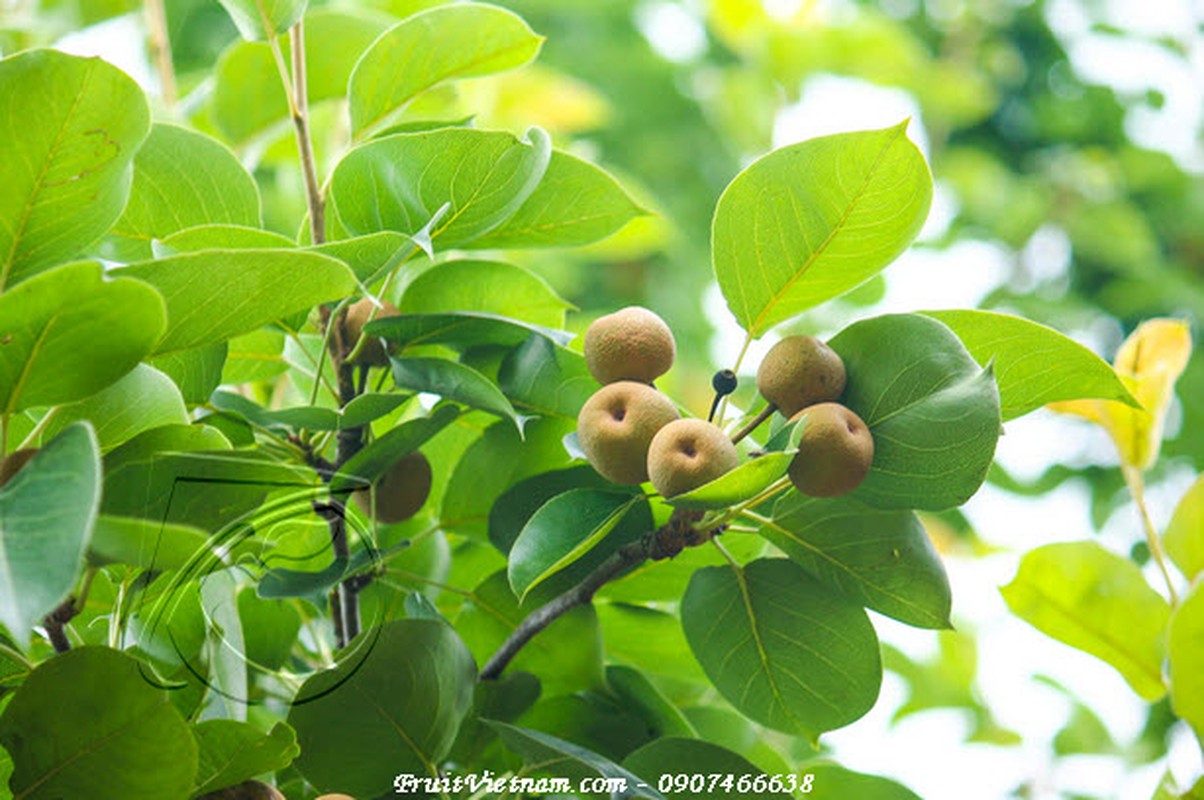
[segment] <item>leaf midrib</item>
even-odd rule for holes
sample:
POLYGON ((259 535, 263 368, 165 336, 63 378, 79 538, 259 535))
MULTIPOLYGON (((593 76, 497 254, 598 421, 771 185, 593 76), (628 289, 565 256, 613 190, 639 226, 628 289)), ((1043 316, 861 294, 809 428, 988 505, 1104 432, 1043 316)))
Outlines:
POLYGON ((904 126, 897 126, 876 156, 873 163, 867 171, 861 185, 828 235, 811 253, 803 264, 770 299, 755 318, 749 328, 750 335, 760 332, 765 318, 781 301, 784 296, 809 270, 824 253, 833 240, 843 229, 849 218, 866 192, 886 153, 903 133, 904 126))

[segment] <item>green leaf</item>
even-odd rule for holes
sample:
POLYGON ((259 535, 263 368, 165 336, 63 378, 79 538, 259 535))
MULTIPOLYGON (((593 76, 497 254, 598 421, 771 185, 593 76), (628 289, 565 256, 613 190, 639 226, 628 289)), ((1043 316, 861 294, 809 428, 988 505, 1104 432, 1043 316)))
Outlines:
POLYGON ((445 81, 487 75, 515 68, 533 59, 538 52, 543 39, 531 31, 521 17, 502 8, 478 3, 460 3, 435 8, 409 17, 382 34, 360 59, 350 77, 349 92, 353 133, 359 138, 388 124, 396 113, 420 93, 445 81))
POLYGON ((816 577, 861 604, 900 621, 922 628, 950 628, 951 594, 947 576, 922 524, 913 512, 902 510, 882 510, 867 505, 850 496, 830 499, 812 498, 793 492, 776 503, 772 520, 761 527, 760 534, 816 577))
POLYGON ((254 228, 260 225, 260 203, 258 189, 252 177, 228 148, 206 135, 184 128, 157 122, 134 159, 134 176, 128 202, 122 216, 113 227, 111 234, 144 243, 143 259, 151 256, 149 242, 196 226, 210 224, 242 225, 254 228))
POLYGON ((365 285, 373 284, 405 259, 423 247, 412 237, 388 231, 376 233, 310 247, 305 249, 341 260, 351 268, 359 281, 365 285))
POLYGON ((1190 724, 1198 735, 1204 735, 1204 583, 1197 582, 1174 610, 1170 618, 1168 634, 1168 646, 1171 702, 1176 715, 1190 724))
POLYGON ((697 733, 682 713, 648 677, 640 671, 628 666, 612 664, 606 667, 605 673, 607 684, 621 705, 637 714, 645 725, 650 735, 655 738, 674 736, 697 738, 697 733))
POLYGON ((731 182, 717 203, 712 230, 713 261, 719 285, 736 320, 754 337, 760 337, 774 325, 850 290, 877 274, 906 249, 919 231, 929 211, 933 181, 921 153, 905 136, 906 122, 886 129, 825 136, 779 149, 755 161, 731 182))
POLYGON ((557 572, 573 564, 608 536, 641 499, 628 493, 591 489, 573 489, 548 501, 532 516, 510 548, 508 574, 510 585, 521 603, 529 591, 557 572))
POLYGON ((249 40, 264 40, 285 32, 302 17, 306 7, 306 0, 219 0, 231 17, 243 38, 249 40))
POLYGON ((178 387, 185 402, 194 405, 204 404, 222 380, 224 367, 227 362, 228 347, 224 342, 168 354, 149 359, 148 363, 171 378, 178 387))
POLYGON ((761 776, 762 781, 769 782, 761 770, 741 756, 719 745, 693 738, 680 738, 670 737, 657 739, 630 754, 623 762, 624 767, 639 775, 648 785, 658 786, 662 776, 674 788, 680 787, 680 793, 687 792, 692 800, 729 800, 737 794, 735 783, 724 785, 727 778, 736 781, 745 776, 749 786, 748 790, 738 792, 738 796, 752 800, 791 797, 789 792, 752 791, 750 779, 761 776), (719 780, 711 781, 713 775, 719 780))
POLYGON ((197 553, 210 553, 215 557, 210 560, 214 567, 224 566, 213 549, 209 534, 198 528, 186 525, 168 524, 153 520, 99 515, 87 551, 88 564, 96 566, 118 563, 132 565, 155 571, 179 569, 197 560, 197 553))
MULTIPOLYGON (((105 488, 102 510, 107 514, 196 526, 210 532, 224 531, 224 535, 233 538, 250 534, 244 526, 234 524, 259 508, 269 491, 282 491, 280 504, 295 503, 295 514, 307 514, 319 481, 315 473, 307 467, 274 462, 262 454, 221 450, 214 452, 161 452, 139 437, 108 454, 105 461, 105 488)), ((282 513, 286 510, 280 506, 276 511, 282 513)))
POLYGON ((275 249, 295 247, 297 243, 282 234, 237 224, 202 224, 177 231, 151 244, 155 257, 160 258, 183 253, 217 249, 275 249))
POLYGON ((48 425, 42 438, 47 440, 76 420, 87 420, 91 422, 102 451, 108 451, 144 431, 156 427, 172 424, 188 425, 188 418, 183 399, 174 382, 160 371, 141 363, 116 382, 88 398, 63 407, 48 425))
POLYGON ((791 449, 786 451, 769 453, 747 461, 729 472, 689 492, 665 499, 670 505, 686 509, 707 510, 722 509, 750 500, 785 475, 798 450, 791 449))
POLYGON ((852 324, 828 342, 844 361, 848 382, 842 402, 865 421, 874 439, 874 459, 869 475, 855 492, 858 498, 876 507, 941 510, 962 504, 983 484, 1001 429, 998 391, 989 367, 982 371, 956 336, 942 323, 918 314, 883 315, 852 324))
POLYGON ((188 797, 197 769, 197 746, 186 723, 171 703, 167 692, 154 686, 137 660, 108 647, 84 646, 56 656, 35 669, 0 716, 0 742, 13 757, 14 771, 9 786, 21 800, 52 800, 56 798, 85 797, 100 800, 162 800, 188 797))
POLYGON ((330 199, 340 221, 353 236, 389 230, 416 236, 446 204, 448 210, 430 232, 431 241, 441 248, 457 248, 490 231, 514 214, 536 187, 544 173, 552 150, 546 133, 533 128, 522 141, 510 133, 451 128, 419 133, 394 135, 371 141, 352 150, 339 162, 331 178, 330 199))
POLYGON ((84 423, 75 423, 46 445, 0 490, 0 621, 19 644, 29 646, 31 627, 68 595, 79 573, 98 510, 101 487, 99 449, 93 431, 84 423))
POLYGON ((770 728, 816 740, 819 734, 849 724, 867 713, 877 699, 881 681, 881 664, 877 639, 864 609, 824 585, 791 560, 770 558, 756 560, 742 568, 712 567, 696 571, 681 603, 682 623, 690 648, 717 690, 745 716, 770 728))
MULTIPOLYGON (((536 634, 507 667, 507 674, 523 671, 532 673, 540 679, 545 697, 599 688, 603 684, 602 663, 602 647, 596 613, 591 605, 584 605, 573 609, 557 618, 545 629, 536 634)), ((455 628, 480 663, 484 663, 529 614, 534 607, 520 608, 517 599, 509 587, 506 570, 499 570, 477 585, 454 619, 455 628)))
POLYGON ((56 263, 75 257, 103 235, 121 215, 129 193, 132 174, 131 163, 150 126, 147 101, 135 81, 100 58, 82 58, 39 48, 0 60, 0 119, 5 120, 6 157, 0 170, 0 274, 0 292, 56 263))
POLYGON ((541 277, 525 269, 505 262, 473 260, 451 260, 438 265, 422 273, 407 286, 398 306, 402 314, 424 314, 466 312, 476 312, 510 318, 545 328, 558 328, 564 326, 565 310, 572 307, 541 277))
POLYGON ((855 797, 859 800, 921 800, 921 798, 901 784, 887 778, 855 772, 833 764, 823 763, 803 764, 800 770, 802 776, 813 776, 807 797, 823 800, 844 800, 855 797))
POLYGON ((403 619, 363 632, 346 660, 307 679, 294 700, 287 721, 296 730, 301 754, 293 764, 320 791, 350 792, 357 796, 370 796, 389 786, 398 772, 432 775, 452 746, 458 730, 471 705, 476 670, 472 657, 451 627, 436 621, 403 619))
POLYGON ((505 491, 492 505, 489 511, 488 538, 502 555, 508 555, 515 542, 534 514, 550 500, 573 489, 600 489, 614 487, 589 466, 581 465, 566 469, 550 471, 524 478, 505 491))
POLYGON ((922 312, 942 322, 955 332, 979 364, 993 363, 1000 394, 1002 419, 1006 421, 1019 417, 1054 401, 1093 398, 1119 401, 1137 408, 1137 403, 1111 366, 1088 349, 1053 329, 1016 316, 990 311, 960 309, 922 312))
POLYGON ((540 184, 514 215, 499 227, 473 243, 473 247, 506 249, 577 246, 588 244, 608 237, 633 219, 646 213, 631 199, 614 178, 598 167, 562 151, 553 151, 547 170, 540 184))
MULTIPOLYGON (((637 666, 647 672, 677 680, 706 685, 706 677, 690 652, 676 614, 644 606, 619 603, 596 603, 597 615, 603 634, 607 656, 637 666)), ((680 600, 680 593, 673 600, 680 600)))
POLYGON ((260 598, 252 586, 246 586, 239 592, 237 602, 240 619, 245 638, 245 652, 249 666, 263 670, 277 670, 285 665, 296 642, 302 623, 302 618, 296 605, 285 600, 272 600, 260 598))
POLYGON ((0 413, 12 413, 30 407, 66 403, 91 395, 125 375, 154 348, 165 327, 164 301, 153 288, 135 280, 107 280, 99 263, 83 262, 54 268, 0 295, 0 397, 0 413))
POLYGON ((1000 590, 1013 613, 1054 639, 1095 656, 1117 669, 1135 691, 1146 700, 1154 701, 1165 693, 1160 672, 1166 649, 1165 630, 1171 613, 1168 603, 1147 584, 1139 568, 1132 562, 1110 552, 1092 541, 1047 544, 1024 555, 1015 579, 1000 590))
POLYGON ((256 426, 277 430, 338 430, 339 413, 333 409, 311 406, 294 406, 276 410, 269 410, 240 395, 219 389, 211 398, 211 405, 220 411, 236 414, 256 426))
POLYGON ((400 388, 418 392, 427 392, 464 405, 482 410, 513 421, 518 426, 518 416, 509 402, 497 387, 477 371, 460 363, 438 358, 390 358, 395 384, 400 388))
POLYGON ((262 250, 219 250, 185 254, 112 270, 113 275, 138 278, 158 289, 166 300, 168 327, 155 352, 162 353, 192 348, 227 340, 297 311, 306 310, 318 303, 339 299, 356 291, 355 277, 344 264, 330 257, 293 250, 262 250))
POLYGON ((375 440, 346 462, 330 481, 331 493, 338 494, 364 487, 380 478, 403 457, 416 450, 459 417, 459 410, 454 405, 444 404, 435 408, 430 415, 405 421, 375 440))
MULTIPOLYGON (((496 730, 507 748, 521 756, 527 766, 567 778, 576 782, 589 778, 606 778, 625 779, 627 787, 625 797, 664 800, 663 796, 653 788, 645 785, 635 774, 596 753, 564 740, 539 731, 528 729, 497 721, 486 720, 487 724, 496 730)), ((598 794, 587 794, 588 797, 598 797, 598 794)))
POLYGON ((364 327, 365 334, 383 338, 402 347, 441 344, 460 350, 486 345, 515 346, 533 334, 540 335, 556 343, 565 344, 573 338, 573 334, 541 327, 518 320, 481 312, 457 312, 455 313, 405 314, 374 320, 364 327))
POLYGON ((193 730, 198 748, 198 770, 191 796, 200 795, 240 783, 256 776, 286 768, 299 753, 295 732, 286 724, 278 721, 266 735, 251 724, 227 719, 210 719, 196 725, 193 730))
POLYGON ((582 355, 558 345, 543 335, 532 334, 504 358, 498 373, 499 387, 506 396, 523 409, 542 415, 561 415, 575 421, 583 405, 600 386, 590 372, 582 355))
POLYGON ((260 329, 229 340, 227 356, 221 375, 221 382, 227 384, 241 384, 251 382, 268 380, 287 371, 288 366, 283 357, 285 335, 277 330, 260 329))
POLYGON ((1164 534, 1165 547, 1172 560, 1188 580, 1194 580, 1204 569, 1204 476, 1200 476, 1184 494, 1177 505, 1164 534))
POLYGON ((366 425, 393 412, 400 406, 411 399, 413 395, 405 394, 390 394, 369 392, 360 395, 355 398, 344 407, 341 414, 340 427, 344 429, 349 429, 366 425))
MULTIPOLYGON (((222 53, 214 70, 214 88, 211 108, 214 124, 227 140, 239 145, 288 117, 288 106, 269 45, 258 42, 236 41, 222 53)), ((396 20, 393 16, 369 9, 328 7, 310 10, 305 16, 305 53, 308 101, 312 104, 328 99, 342 97, 347 93, 348 80, 355 63, 376 38, 396 20)), ((279 41, 286 60, 292 56, 289 40, 279 41)))
MULTIPOLYGON (((452 471, 443 499, 440 517, 445 528, 470 537, 486 538, 487 522, 496 500, 509 487, 529 476, 569 466, 570 460, 562 445, 562 437, 575 425, 575 421, 558 418, 536 418, 526 422, 521 435, 513 424, 504 420, 494 422, 485 427, 481 435, 466 448, 452 471), (480 464, 491 464, 490 470, 481 470, 480 464)), ((474 424, 481 426, 481 417, 474 424)))

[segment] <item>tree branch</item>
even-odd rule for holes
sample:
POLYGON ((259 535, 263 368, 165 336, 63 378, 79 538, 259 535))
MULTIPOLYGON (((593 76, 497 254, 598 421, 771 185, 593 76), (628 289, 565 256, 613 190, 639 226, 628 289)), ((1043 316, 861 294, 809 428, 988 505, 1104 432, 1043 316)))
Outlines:
POLYGON ((677 509, 666 524, 623 546, 603 562, 576 585, 534 611, 524 619, 491 657, 479 673, 479 680, 493 680, 498 678, 512 660, 528 642, 558 618, 575 607, 589 603, 600 588, 629 569, 647 560, 661 560, 674 557, 687 547, 696 546, 710 539, 716 531, 699 532, 692 527, 693 523, 702 517, 702 513, 677 509))
POLYGON ((293 82, 292 93, 294 101, 291 105, 291 114, 297 140, 306 192, 312 243, 316 245, 326 242, 324 200, 318 179, 316 163, 309 126, 303 21, 299 20, 290 31, 292 72, 293 82))
POLYGON ((66 635, 64 628, 78 612, 76 597, 72 596, 65 600, 44 618, 43 623, 50 641, 56 653, 64 653, 71 649, 70 641, 66 635))

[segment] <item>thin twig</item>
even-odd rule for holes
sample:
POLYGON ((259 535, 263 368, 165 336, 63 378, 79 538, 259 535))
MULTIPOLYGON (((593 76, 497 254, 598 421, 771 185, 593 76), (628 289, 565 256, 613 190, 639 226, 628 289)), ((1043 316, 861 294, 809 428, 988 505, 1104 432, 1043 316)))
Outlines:
POLYGON ((750 434, 768 419, 777 411, 777 407, 773 404, 769 404, 765 409, 746 425, 741 429, 731 436, 731 440, 733 444, 737 443, 750 434))
POLYGON ((147 23, 150 54, 159 78, 161 97, 165 107, 169 113, 173 112, 177 99, 177 90, 173 64, 173 59, 164 0, 145 0, 145 14, 147 23))
POLYGON ((301 161, 309 215, 312 244, 319 245, 326 241, 324 199, 319 181, 309 125, 303 20, 299 20, 290 31, 294 104, 291 110, 301 161))
POLYGON ((1163 576, 1167 586, 1171 605, 1178 605, 1178 598, 1167 563, 1167 557, 1159 537, 1152 522, 1144 496, 1144 480, 1140 471, 1127 465, 1122 465, 1122 472, 1129 490, 1136 504, 1146 537, 1149 549, 1163 576))
POLYGON ((509 663, 528 642, 558 618, 575 607, 589 603, 600 588, 630 568, 649 560, 660 560, 673 557, 686 547, 698 545, 711 538, 692 529, 692 524, 700 518, 700 513, 677 510, 666 524, 623 546, 604 561, 576 585, 534 611, 521 622, 491 657, 479 673, 479 680, 498 679, 509 663))

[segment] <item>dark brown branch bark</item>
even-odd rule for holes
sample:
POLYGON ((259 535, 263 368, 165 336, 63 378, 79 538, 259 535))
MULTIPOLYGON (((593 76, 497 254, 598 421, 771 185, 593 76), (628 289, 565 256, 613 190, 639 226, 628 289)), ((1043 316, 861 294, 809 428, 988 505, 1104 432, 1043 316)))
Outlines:
POLYGON ((528 642, 558 618, 575 607, 589 603, 597 591, 619 575, 647 560, 661 560, 674 557, 685 548, 703 543, 713 535, 715 531, 699 532, 691 526, 702 516, 701 512, 689 512, 677 510, 665 525, 622 547, 597 567, 579 583, 539 608, 526 617, 491 657, 479 673, 479 680, 493 680, 498 678, 512 660, 528 642))
POLYGON ((64 653, 71 649, 71 645, 64 628, 78 612, 75 596, 70 596, 44 618, 43 623, 51 643, 56 653, 64 653))

